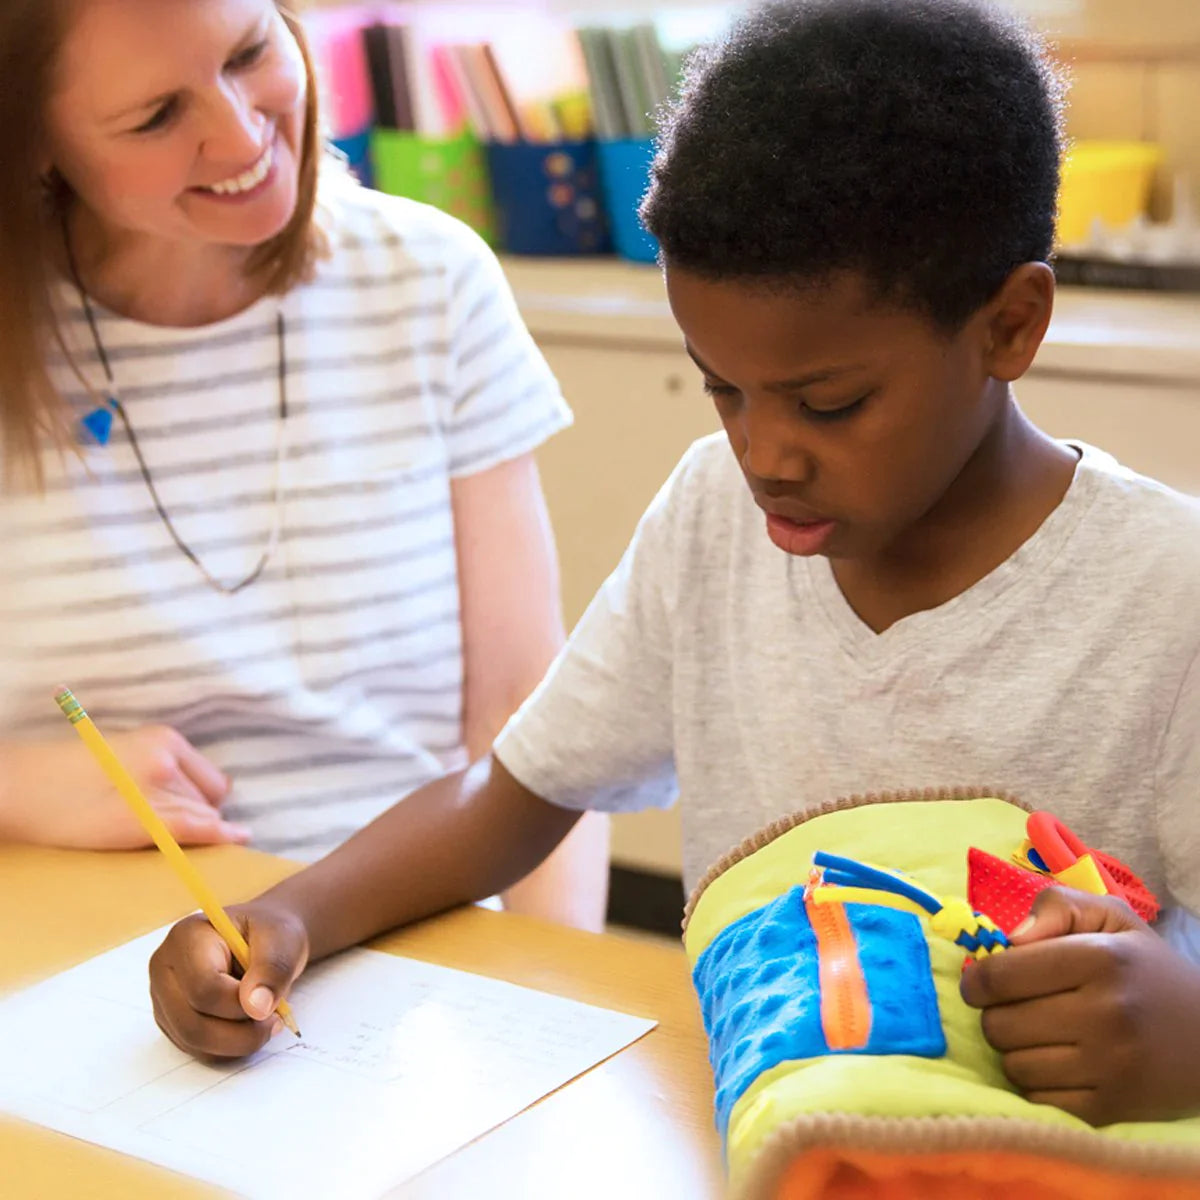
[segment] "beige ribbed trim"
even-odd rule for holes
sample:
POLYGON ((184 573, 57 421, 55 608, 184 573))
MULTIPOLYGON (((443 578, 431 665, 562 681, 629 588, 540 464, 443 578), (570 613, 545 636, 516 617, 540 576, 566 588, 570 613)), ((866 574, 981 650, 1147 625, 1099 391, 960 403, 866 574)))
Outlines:
POLYGON ((1106 1138, 1091 1130, 1057 1128, 1031 1120, 991 1117, 882 1117, 827 1113, 803 1116, 774 1131, 762 1147, 745 1182, 732 1193, 736 1200, 765 1200, 772 1196, 781 1176, 796 1155, 811 1148, 838 1148, 894 1154, 916 1154, 969 1152, 1009 1152, 1080 1164, 1112 1172, 1179 1179, 1195 1179, 1200 1172, 1200 1144, 1193 1148, 1106 1138))
POLYGON ((1007 792, 986 788, 946 788, 914 789, 891 792, 858 794, 830 801, 815 809, 804 810, 778 819, 744 840, 710 867, 692 890, 684 909, 682 929, 685 934, 693 912, 704 890, 730 868, 796 827, 818 817, 834 812, 868 805, 907 802, 961 801, 979 799, 997 799, 1008 802, 1027 812, 1034 812, 1033 808, 1007 792))

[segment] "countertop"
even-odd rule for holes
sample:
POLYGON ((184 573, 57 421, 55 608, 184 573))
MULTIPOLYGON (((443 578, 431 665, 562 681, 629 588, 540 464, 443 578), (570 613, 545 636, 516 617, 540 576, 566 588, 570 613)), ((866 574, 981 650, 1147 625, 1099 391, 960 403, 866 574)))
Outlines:
MULTIPOLYGON (((1064 287, 1059 288, 1054 319, 1033 371, 1041 375, 1066 374, 1077 377, 1106 376, 1186 387, 1200 382, 1200 296, 1064 287)), ((540 259, 508 257, 502 261, 525 320, 535 338, 543 342, 592 344, 615 343, 630 349, 678 350, 681 338, 669 311, 659 269, 615 259, 540 259)))

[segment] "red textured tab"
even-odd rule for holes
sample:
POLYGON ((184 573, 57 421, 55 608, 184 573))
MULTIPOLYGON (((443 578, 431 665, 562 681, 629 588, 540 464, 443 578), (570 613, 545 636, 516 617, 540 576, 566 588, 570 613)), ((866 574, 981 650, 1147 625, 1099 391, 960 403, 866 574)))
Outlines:
POLYGON ((1057 886, 1054 880, 1000 859, 976 848, 970 848, 968 855, 968 902, 974 910, 989 917, 1005 934, 1009 934, 1029 916, 1035 897, 1048 887, 1057 886))
POLYGON ((1117 858, 1098 851, 1092 851, 1093 856, 1102 863, 1117 884, 1121 897, 1125 899, 1140 917, 1148 923, 1153 923, 1159 914, 1160 905, 1156 897, 1133 871, 1117 858))

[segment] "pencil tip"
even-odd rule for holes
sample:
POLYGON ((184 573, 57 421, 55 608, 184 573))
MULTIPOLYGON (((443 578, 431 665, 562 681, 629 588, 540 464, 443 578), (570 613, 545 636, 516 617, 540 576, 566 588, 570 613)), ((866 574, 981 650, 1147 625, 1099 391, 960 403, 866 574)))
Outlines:
POLYGON ((301 1039, 302 1035, 298 1026, 294 1030, 294 1034, 297 1039, 301 1039))

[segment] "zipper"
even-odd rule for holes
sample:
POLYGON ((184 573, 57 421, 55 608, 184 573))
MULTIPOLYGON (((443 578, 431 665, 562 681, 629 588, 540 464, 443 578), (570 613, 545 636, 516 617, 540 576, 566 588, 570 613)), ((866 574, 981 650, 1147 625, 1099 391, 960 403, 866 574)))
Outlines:
POLYGON ((831 1051, 861 1050, 866 1046, 871 1032, 872 1010, 854 931, 843 903, 818 903, 810 898, 805 903, 807 914, 816 937, 822 1025, 826 1043, 831 1051))

